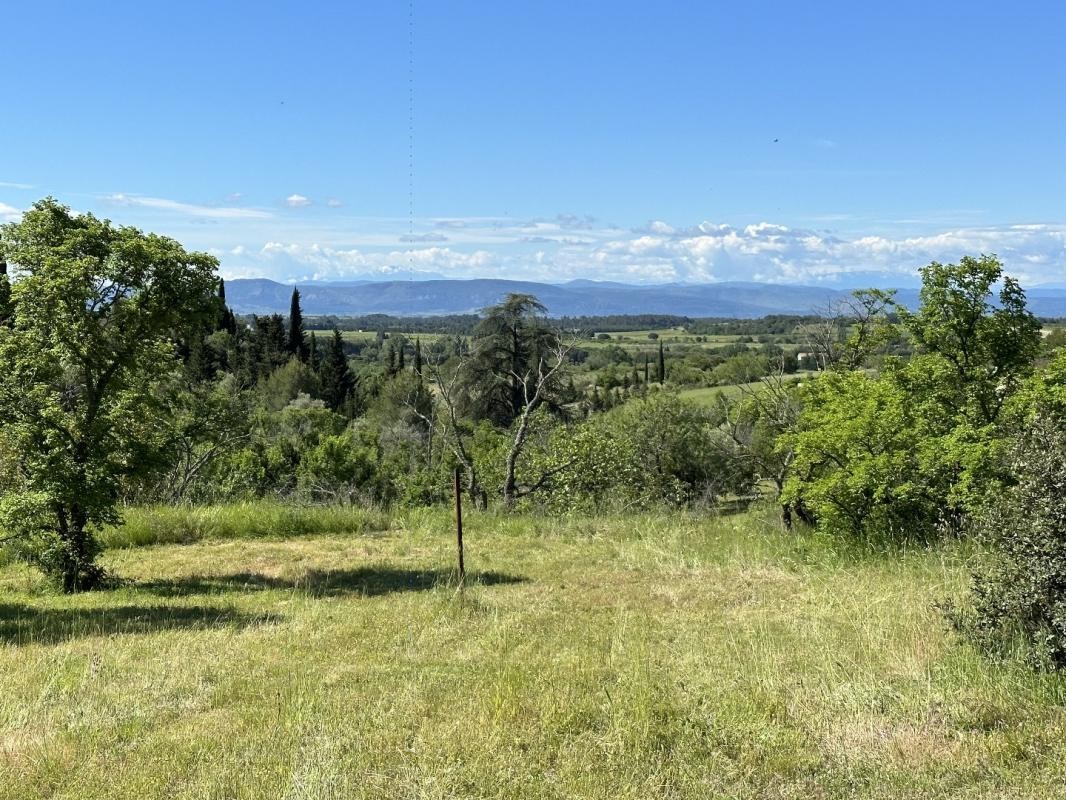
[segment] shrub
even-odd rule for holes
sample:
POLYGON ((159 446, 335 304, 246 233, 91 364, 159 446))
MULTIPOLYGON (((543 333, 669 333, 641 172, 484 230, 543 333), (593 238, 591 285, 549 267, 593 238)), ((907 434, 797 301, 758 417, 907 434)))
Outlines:
POLYGON ((1066 667, 1066 429, 1046 416, 1033 420, 1016 439, 1011 464, 1017 483, 1006 489, 975 521, 975 532, 990 548, 973 577, 972 607, 951 613, 957 627, 988 654, 1003 655, 1019 651, 1032 666, 1057 670, 1066 667))

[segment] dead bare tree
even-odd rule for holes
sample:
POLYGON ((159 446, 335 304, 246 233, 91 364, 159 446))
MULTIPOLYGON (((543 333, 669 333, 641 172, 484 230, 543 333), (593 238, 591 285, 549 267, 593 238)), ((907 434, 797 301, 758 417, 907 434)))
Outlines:
POLYGON ((808 345, 820 370, 837 369, 859 369, 875 349, 888 341, 894 330, 886 317, 893 305, 894 292, 870 289, 856 291, 844 298, 831 302, 816 312, 819 318, 818 322, 806 326, 805 331, 808 345))
MULTIPOLYGON (((794 459, 794 450, 782 444, 787 440, 781 438, 796 430, 800 412, 800 405, 794 391, 797 382, 785 375, 782 364, 774 373, 761 378, 756 386, 738 385, 738 395, 730 398, 720 393, 718 405, 722 428, 735 448, 736 455, 757 480, 770 481, 774 486, 775 498, 780 499, 794 459)), ((786 528, 792 528, 793 513, 809 525, 813 519, 802 504, 782 503, 782 520, 786 528)))
POLYGON ((514 428, 514 433, 505 464, 505 476, 502 488, 502 496, 505 507, 511 510, 519 499, 541 489, 555 476, 572 466, 573 460, 542 471, 538 477, 529 483, 519 486, 516 477, 518 462, 527 444, 531 421, 534 413, 543 403, 558 374, 566 364, 573 342, 560 342, 551 350, 549 360, 542 356, 538 359, 535 370, 531 369, 524 374, 512 373, 512 377, 522 388, 522 407, 514 428))
POLYGON ((407 407, 418 417, 424 421, 430 429, 437 428, 442 442, 451 450, 464 471, 467 494, 475 507, 483 511, 487 506, 487 494, 480 482, 476 465, 467 442, 467 434, 461 423, 458 407, 457 393, 462 371, 466 362, 464 357, 460 354, 458 366, 448 376, 438 363, 430 364, 427 370, 437 389, 436 396, 440 402, 442 413, 428 415, 413 402, 406 403, 407 407))

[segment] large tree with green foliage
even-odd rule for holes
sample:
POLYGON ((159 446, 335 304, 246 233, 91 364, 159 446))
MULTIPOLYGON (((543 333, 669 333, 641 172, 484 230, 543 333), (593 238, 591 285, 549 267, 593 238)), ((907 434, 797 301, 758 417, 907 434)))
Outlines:
POLYGON ((1031 371, 1033 363, 1040 352, 1040 323, 1027 309, 1024 291, 1013 277, 1004 275, 1001 262, 993 255, 977 257, 964 256, 957 265, 933 262, 922 269, 921 303, 916 313, 897 305, 901 322, 913 340, 918 352, 916 363, 924 363, 924 371, 937 373, 938 398, 947 413, 959 412, 977 426, 995 424, 1005 401, 1031 371))
POLYGON ((161 449, 169 423, 163 396, 170 378, 181 366, 174 346, 183 328, 216 313, 217 260, 205 254, 187 252, 175 241, 86 215, 77 215, 50 198, 36 203, 19 222, 0 227, 0 256, 10 263, 14 276, 10 302, 15 318, 13 326, 0 328, 0 435, 7 450, 18 454, 10 473, 0 487, 0 533, 71 592, 91 588, 101 581, 95 534, 103 524, 118 522, 117 495, 121 480, 162 466, 161 449))
POLYGON ((895 307, 917 353, 907 361, 889 358, 879 376, 841 367, 832 369, 804 387, 801 397, 804 409, 796 431, 783 438, 781 446, 793 449, 795 458, 784 496, 786 502, 805 503, 827 529, 854 535, 929 536, 945 525, 954 527, 1005 479, 998 453, 1006 433, 998 423, 1004 405, 1029 373, 1040 346, 1038 323, 1026 309, 1024 293, 994 256, 965 257, 956 265, 931 264, 922 270, 921 304, 917 311, 895 307))
MULTIPOLYGON (((556 355, 560 347, 558 332, 545 319, 546 308, 533 295, 511 293, 503 302, 485 309, 471 341, 471 350, 463 365, 461 377, 464 411, 474 419, 487 419, 502 427, 507 427, 521 415, 546 363, 556 355)), ((553 372, 550 383, 539 388, 538 403, 552 400, 558 388, 556 381, 558 374, 553 372)))

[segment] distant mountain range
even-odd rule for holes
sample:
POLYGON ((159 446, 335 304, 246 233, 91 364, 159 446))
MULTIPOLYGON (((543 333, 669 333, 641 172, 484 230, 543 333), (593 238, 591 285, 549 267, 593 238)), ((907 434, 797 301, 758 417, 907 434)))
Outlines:
MULTIPOLYGON (((455 279, 370 282, 299 282, 304 314, 349 316, 379 313, 400 316, 442 315, 474 312, 498 302, 509 293, 535 294, 553 316, 584 316, 631 314, 666 314, 694 317, 754 318, 775 314, 811 314, 825 308, 827 304, 846 295, 846 291, 822 287, 741 282, 702 284, 629 285, 620 283, 579 280, 560 285, 534 282, 490 279, 459 280, 455 279)), ((228 304, 238 313, 288 313, 293 286, 264 279, 235 279, 226 283, 228 304)), ((1066 317, 1066 289, 1035 288, 1027 292, 1031 310, 1039 316, 1066 317)), ((918 290, 908 288, 899 290, 897 298, 910 307, 917 303, 918 290)))

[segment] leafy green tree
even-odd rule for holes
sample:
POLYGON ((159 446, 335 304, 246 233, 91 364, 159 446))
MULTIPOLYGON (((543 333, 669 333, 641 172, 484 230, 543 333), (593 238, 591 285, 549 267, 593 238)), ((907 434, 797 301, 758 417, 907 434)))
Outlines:
POLYGON ((786 502, 805 503, 827 530, 859 536, 931 536, 946 527, 960 531, 966 515, 1009 481, 999 457, 1006 431, 999 423, 1002 410, 1030 372, 1039 347, 1039 326, 1025 307, 1024 293, 1013 279, 1004 276, 995 257, 963 258, 958 265, 931 264, 922 270, 921 307, 915 312, 896 309, 918 352, 906 362, 890 357, 879 377, 835 366, 805 386, 801 396, 804 408, 797 431, 782 440, 796 455, 784 496, 786 502), (996 283, 1002 283, 997 300, 993 300, 996 283))
POLYGON ((915 341, 919 354, 941 360, 948 368, 930 367, 942 375, 939 399, 948 413, 960 411, 976 425, 996 423, 1004 402, 1031 371, 1041 345, 1040 324, 1026 308, 1025 294, 1016 280, 1003 274, 1002 265, 995 256, 985 255, 978 258, 966 256, 956 265, 933 262, 922 269, 921 305, 918 311, 912 313, 902 306, 896 307, 902 323, 915 341), (1000 287, 996 298, 995 288, 998 283, 1000 287))
POLYGON ((169 379, 181 366, 174 343, 181 330, 215 313, 216 260, 205 254, 189 253, 171 239, 112 224, 88 214, 77 215, 50 198, 36 203, 20 221, 0 228, 0 250, 18 276, 10 291, 16 324, 0 328, 0 415, 3 438, 20 453, 16 481, 0 486, 6 536, 22 539, 23 551, 70 592, 94 588, 104 575, 97 562, 96 533, 103 524, 119 522, 117 499, 121 480, 160 468, 166 463, 159 453, 169 427, 164 403, 159 402, 169 379))
POLYGON ((932 441, 921 435, 920 412, 899 384, 887 378, 877 378, 860 371, 829 371, 803 385, 799 397, 804 409, 797 431, 784 435, 778 445, 779 452, 786 449, 794 455, 781 497, 784 505, 810 507, 820 524, 831 532, 856 537, 889 539, 920 536, 931 532, 945 498, 929 482, 921 469, 932 441))
POLYGON ((310 366, 293 357, 289 362, 276 370, 260 382, 258 396, 265 407, 274 411, 280 411, 301 394, 316 397, 320 395, 320 386, 318 377, 310 366))

